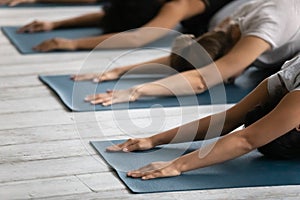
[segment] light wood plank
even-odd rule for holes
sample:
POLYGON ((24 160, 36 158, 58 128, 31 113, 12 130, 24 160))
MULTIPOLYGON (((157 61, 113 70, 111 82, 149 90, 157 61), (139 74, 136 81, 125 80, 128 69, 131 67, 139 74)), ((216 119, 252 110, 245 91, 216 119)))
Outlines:
POLYGON ((16 128, 35 127, 43 126, 48 125, 65 124, 69 124, 73 123, 72 119, 71 118, 70 113, 66 113, 65 111, 56 110, 58 111, 44 111, 40 112, 24 113, 16 113, 6 114, 0 115, 0 130, 12 129, 16 128))
POLYGON ((126 188, 118 178, 112 175, 112 173, 91 173, 93 174, 80 175, 76 175, 86 186, 90 188, 91 191, 96 192, 100 192, 113 190, 117 191, 118 190, 126 189, 126 188))
POLYGON ((0 184, 0 193, 1 199, 20 199, 39 198, 55 196, 66 195, 72 195, 90 192, 90 191, 78 178, 74 176, 68 177, 63 177, 47 179, 40 179, 29 181, 23 181, 15 182, 0 184))
MULTIPOLYGON (((74 157, 44 160, 13 163, 8 163, 0 164, 0 183, 10 182, 39 179, 58 177, 76 175, 86 174, 93 173, 107 172, 110 170, 103 161, 99 157, 93 156, 84 156, 80 157, 74 157)), ((107 177, 111 176, 108 172, 103 176, 107 177)))
POLYGON ((0 88, 4 88, 19 87, 33 87, 40 86, 42 85, 41 81, 39 81, 37 76, 35 75, 33 76, 20 76, 0 77, 0 88))
POLYGON ((49 110, 64 110, 65 108, 56 98, 52 97, 42 97, 40 98, 29 99, 17 100, 13 100, 1 101, 0 108, 0 114, 14 113, 19 112, 17 113, 26 112, 33 112, 49 110))

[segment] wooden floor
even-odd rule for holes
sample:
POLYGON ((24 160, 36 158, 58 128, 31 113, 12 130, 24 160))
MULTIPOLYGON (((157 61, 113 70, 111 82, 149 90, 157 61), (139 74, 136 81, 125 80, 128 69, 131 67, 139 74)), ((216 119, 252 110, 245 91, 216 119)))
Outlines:
MULTIPOLYGON (((218 106, 213 109, 207 106, 197 107, 158 109, 148 109, 124 111, 114 111, 82 113, 71 113, 64 108, 52 92, 37 79, 37 74, 73 74, 81 70, 84 63, 88 63, 90 71, 105 69, 104 63, 114 60, 120 51, 99 51, 85 61, 89 53, 60 53, 29 55, 20 55, 4 36, 0 32, 0 151, 0 199, 26 199, 30 198, 63 199, 168 199, 259 199, 299 199, 300 193, 300 186, 244 188, 145 194, 131 194, 118 179, 113 171, 105 164, 88 143, 91 140, 114 139, 143 136, 161 131, 209 114, 223 109, 230 105, 218 106), (127 113, 130 117, 126 117, 127 113)), ((75 8, 65 7, 66 8, 12 9, 0 9, 0 25, 21 25, 36 19, 46 19, 50 20, 77 15, 99 9, 94 7, 75 8)), ((139 60, 148 59, 164 54, 157 50, 143 50, 128 56, 117 65, 131 63, 139 60)))

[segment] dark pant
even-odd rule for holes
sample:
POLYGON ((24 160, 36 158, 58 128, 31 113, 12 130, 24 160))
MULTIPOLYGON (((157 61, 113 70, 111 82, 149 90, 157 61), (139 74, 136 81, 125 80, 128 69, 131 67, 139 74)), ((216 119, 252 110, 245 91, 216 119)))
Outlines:
MULTIPOLYGON (((293 129, 287 133, 282 136, 263 146, 257 149, 264 155, 269 157, 283 159, 287 159, 300 158, 300 132, 295 129, 293 129)), ((249 112, 246 116, 245 121, 245 126, 249 126, 250 125, 261 118, 265 115, 269 113, 277 104, 277 102, 274 102, 264 106, 257 106, 254 110, 249 112)))

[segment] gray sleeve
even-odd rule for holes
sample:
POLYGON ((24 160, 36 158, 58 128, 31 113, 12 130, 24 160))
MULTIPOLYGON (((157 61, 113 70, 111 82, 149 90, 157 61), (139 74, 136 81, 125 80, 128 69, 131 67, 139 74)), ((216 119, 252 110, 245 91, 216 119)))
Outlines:
POLYGON ((300 55, 299 55, 288 61, 283 65, 282 69, 278 74, 281 78, 284 83, 285 86, 288 91, 299 90, 300 88, 300 55))
POLYGON ((286 91, 290 92, 291 91, 296 90, 300 90, 300 53, 299 55, 288 61, 282 66, 282 70, 268 78, 268 92, 271 97, 274 97, 283 96, 286 91))

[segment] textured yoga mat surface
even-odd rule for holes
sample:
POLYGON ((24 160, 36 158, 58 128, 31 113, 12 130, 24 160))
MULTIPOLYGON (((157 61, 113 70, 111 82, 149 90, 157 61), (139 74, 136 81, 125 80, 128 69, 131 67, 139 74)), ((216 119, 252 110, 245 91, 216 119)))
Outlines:
POLYGON ((94 106, 89 103, 84 101, 84 98, 88 95, 98 93, 103 93, 108 89, 125 89, 140 84, 153 81, 158 79, 158 77, 136 76, 130 76, 114 81, 103 82, 99 84, 92 83, 91 81, 75 82, 71 80, 69 75, 61 75, 57 76, 40 76, 40 80, 50 87, 60 98, 65 105, 72 111, 92 111, 128 109, 149 108, 156 106, 170 107, 199 105, 216 104, 235 103, 247 95, 251 88, 245 89, 232 84, 228 85, 225 85, 225 91, 223 85, 217 86, 204 93, 197 95, 174 97, 146 98, 142 98, 134 102, 128 103, 114 104, 114 105, 105 107, 101 105, 94 106))
MULTIPOLYGON (((73 39, 85 37, 90 37, 94 36, 101 35, 103 31, 101 29, 97 28, 84 28, 66 29, 62 29, 56 30, 49 32, 27 33, 18 34, 17 31, 20 27, 2 27, 2 31, 11 42, 18 50, 20 53, 25 54, 29 54, 40 53, 33 50, 33 47, 37 45, 46 40, 51 39, 57 37, 61 37, 69 39, 73 39)), ((62 51, 55 51, 58 52, 64 52, 62 51)))
POLYGON ((90 142, 102 157, 117 173, 119 177, 123 182, 132 192, 137 193, 164 192, 191 190, 245 187, 262 186, 295 185, 300 184, 300 160, 275 160, 269 159, 263 156, 258 152, 254 151, 239 158, 220 164, 184 173, 176 177, 155 179, 146 181, 130 178, 125 175, 127 171, 139 168, 152 162, 159 161, 166 161, 171 160, 185 153, 198 149, 202 143, 198 142, 167 145, 147 151, 142 151, 130 153, 117 152, 111 153, 104 151, 108 146, 122 142, 121 140, 113 141, 96 141, 90 142))
MULTIPOLYGON (((38 52, 33 50, 33 47, 43 42, 43 41, 51 39, 57 37, 70 39, 74 39, 86 37, 92 37, 101 35, 103 32, 103 30, 99 28, 82 28, 62 29, 54 30, 49 32, 27 33, 22 33, 20 34, 16 31, 21 27, 10 26, 2 27, 2 31, 11 42, 18 50, 21 54, 30 54, 45 53, 43 52, 38 52)), ((171 32, 170 34, 149 44, 144 46, 145 47, 157 48, 162 47, 170 47, 173 41, 180 33, 178 32, 171 32)), ((58 51, 53 52, 67 52, 63 50, 58 51)), ((90 49, 86 51, 91 51, 90 49)))

